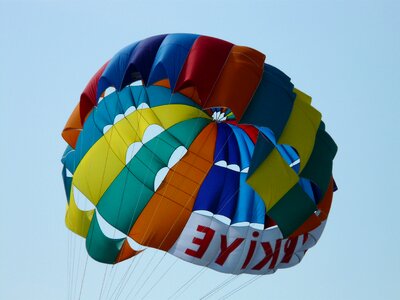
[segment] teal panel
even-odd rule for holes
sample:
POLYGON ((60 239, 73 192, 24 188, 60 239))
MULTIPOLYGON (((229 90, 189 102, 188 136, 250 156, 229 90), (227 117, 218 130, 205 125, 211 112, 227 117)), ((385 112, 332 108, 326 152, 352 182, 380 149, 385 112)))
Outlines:
POLYGON ((128 164, 127 167, 134 175, 138 180, 142 182, 145 186, 152 190, 154 185, 155 176, 160 169, 167 165, 155 155, 155 152, 159 150, 155 149, 149 149, 145 144, 131 160, 128 164))
POLYGON ((187 149, 188 149, 193 141, 202 130, 206 126, 212 121, 210 119, 200 118, 193 118, 177 124, 171 127, 167 131, 170 133, 187 149))
POLYGON ((105 220, 114 227, 126 234, 128 234, 133 224, 136 220, 153 195, 154 194, 153 190, 147 187, 126 168, 124 168, 101 198, 97 206, 98 211, 105 220))
POLYGON ((97 219, 96 214, 94 214, 86 239, 86 248, 88 253, 91 257, 97 261, 110 264, 114 263, 118 255, 123 243, 125 239, 111 239, 105 236, 102 232, 98 223, 97 219))
POLYGON ((167 166, 170 158, 172 154, 181 144, 178 140, 174 138, 174 136, 167 131, 164 131, 156 137, 151 140, 144 145, 144 146, 154 152, 154 154, 159 160, 163 162, 164 166, 167 166))
POLYGON ((136 106, 136 104, 135 104, 132 92, 129 86, 123 89, 118 93, 119 101, 121 107, 124 113, 127 109, 132 106, 136 106))
POLYGON ((110 224, 122 232, 128 234, 130 229, 154 194, 154 183, 156 174, 161 168, 166 167, 172 154, 181 144, 180 140, 185 139, 185 146, 189 147, 197 135, 199 131, 211 121, 201 118, 197 119, 191 119, 175 125, 154 138, 142 146, 142 147, 125 168, 120 173, 103 195, 98 203, 97 208, 102 217, 110 224))
POLYGON ((196 107, 200 109, 202 109, 199 105, 189 98, 179 93, 172 93, 171 95, 171 90, 168 88, 163 87, 159 86, 151 86, 147 88, 147 92, 150 100, 151 107, 159 106, 163 105, 172 104, 183 104, 196 107))

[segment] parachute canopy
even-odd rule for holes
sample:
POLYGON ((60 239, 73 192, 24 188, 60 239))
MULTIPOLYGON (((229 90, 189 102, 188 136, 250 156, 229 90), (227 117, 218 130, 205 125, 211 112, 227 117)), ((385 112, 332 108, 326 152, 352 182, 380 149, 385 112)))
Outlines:
POLYGON ((315 245, 323 230, 329 211, 335 186, 332 176, 332 162, 338 148, 326 131, 319 112, 311 106, 311 98, 293 86, 289 77, 275 67, 265 63, 265 55, 254 49, 235 45, 219 39, 191 34, 169 34, 151 37, 128 46, 120 51, 97 71, 86 87, 62 134, 68 145, 62 158, 64 183, 67 197, 66 225, 72 231, 86 239, 86 248, 91 257, 101 262, 114 264, 138 254, 147 246, 166 251, 184 260, 223 272, 263 274, 272 273, 278 268, 288 267, 298 263, 309 248, 315 245), (105 226, 112 227, 114 234, 107 233, 105 226))

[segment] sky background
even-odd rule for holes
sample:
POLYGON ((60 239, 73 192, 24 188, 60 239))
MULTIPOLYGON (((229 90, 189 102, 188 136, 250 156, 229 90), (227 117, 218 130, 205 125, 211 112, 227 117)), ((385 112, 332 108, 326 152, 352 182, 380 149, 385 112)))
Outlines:
MULTIPOLYGON (((134 1, 96 1, 58 0, 38 1, 0 0, 0 228, 0 299, 77 299, 80 294, 82 299, 109 299, 141 298, 149 291, 146 299, 163 299, 172 296, 182 299, 197 299, 230 277, 211 270, 205 270, 168 256, 161 260, 162 254, 149 251, 132 266, 136 268, 127 282, 122 281, 123 273, 132 265, 130 261, 112 269, 87 258, 81 239, 71 234, 64 225, 65 205, 66 201, 62 182, 60 159, 66 145, 61 136, 61 131, 87 82, 100 66, 121 48, 135 41, 160 33, 191 32, 222 38, 236 44, 253 47, 267 55, 267 62, 283 70, 297 87, 313 97, 313 105, 322 112, 328 130, 340 148, 334 162, 334 175, 338 185, 327 226, 318 244, 310 250, 299 265, 258 279, 233 295, 228 299, 400 299, 400 226, 398 221, 400 202, 398 198, 400 141, 398 116, 400 109, 399 89, 400 71, 400 1, 200 1, 134 1), (123 285, 122 294, 112 293, 121 281, 123 285), (193 283, 178 291, 186 282, 197 274, 193 283)), ((213 300, 227 295, 252 277, 244 275, 236 278, 212 296, 213 300)))

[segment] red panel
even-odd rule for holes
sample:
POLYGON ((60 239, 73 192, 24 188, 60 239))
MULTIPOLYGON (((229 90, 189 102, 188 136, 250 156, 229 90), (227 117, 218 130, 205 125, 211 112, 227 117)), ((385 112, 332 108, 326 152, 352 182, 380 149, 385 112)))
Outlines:
POLYGON ((81 119, 83 123, 86 118, 86 117, 92 109, 93 107, 97 105, 97 95, 96 97, 97 92, 97 88, 98 82, 105 69, 109 62, 107 61, 95 74, 91 79, 85 88, 80 98, 80 109, 81 119))
POLYGON ((188 87, 195 87, 202 103, 206 103, 215 85, 232 48, 234 44, 218 39, 201 35, 194 43, 182 69, 175 88, 175 92, 188 87))

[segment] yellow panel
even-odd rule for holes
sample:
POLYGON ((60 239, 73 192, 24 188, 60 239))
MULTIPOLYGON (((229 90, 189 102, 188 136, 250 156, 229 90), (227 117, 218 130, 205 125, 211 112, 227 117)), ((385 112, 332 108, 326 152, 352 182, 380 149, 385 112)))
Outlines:
POLYGON ((310 157, 314 146, 316 134, 320 124, 321 118, 321 113, 315 109, 310 105, 311 101, 311 98, 305 94, 295 89, 296 97, 292 111, 288 121, 278 141, 279 144, 287 144, 295 148, 300 157, 300 171, 304 168, 310 157))
POLYGON ((126 153, 127 149, 132 143, 140 141, 149 125, 156 124, 166 129, 182 121, 198 117, 201 117, 210 119, 210 117, 199 109, 187 105, 175 104, 171 105, 159 106, 157 107, 138 110, 124 118, 114 126, 106 133, 105 137, 112 146, 115 153, 121 161, 125 162, 126 153))
POLYGON ((128 148, 132 143, 141 141, 144 133, 148 126, 152 124, 156 124, 166 129, 178 123, 191 118, 199 117, 210 118, 209 116, 197 108, 186 105, 167 105, 157 107, 138 110, 129 115, 117 123, 102 137, 90 148, 79 164, 73 176, 73 183, 95 206, 103 194, 125 166, 126 153, 128 148))
POLYGON ((271 208, 298 182, 299 178, 298 175, 292 170, 280 155, 277 149, 274 149, 271 153, 261 164, 253 174, 247 179, 247 183, 258 193, 265 203, 268 212, 271 208))
POLYGON ((161 121, 161 125, 165 128, 171 127, 171 126, 184 120, 201 117, 208 119, 212 118, 201 110, 197 108, 186 105, 176 104, 170 104, 172 105, 159 106, 152 109, 156 115, 161 121))
MULTIPOLYGON (((73 177, 73 184, 96 206, 101 196, 125 166, 125 163, 120 160, 113 152, 110 148, 109 144, 103 136, 90 148, 88 152, 81 161, 76 170, 73 177)), ((113 148, 117 148, 119 146, 113 146, 113 148)))
POLYGON ((65 220, 67 228, 68 228, 73 232, 83 237, 87 236, 88 231, 94 212, 94 210, 87 211, 83 211, 78 208, 75 202, 73 193, 71 188, 70 200, 69 205, 67 203, 67 208, 65 220))
POLYGON ((301 91, 296 88, 294 88, 293 91, 297 96, 299 100, 306 102, 307 104, 311 105, 312 100, 311 96, 310 96, 305 93, 301 91))

